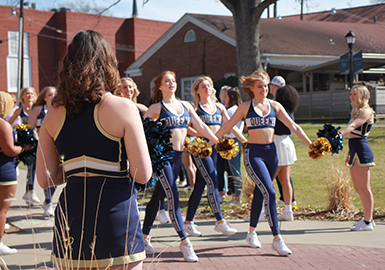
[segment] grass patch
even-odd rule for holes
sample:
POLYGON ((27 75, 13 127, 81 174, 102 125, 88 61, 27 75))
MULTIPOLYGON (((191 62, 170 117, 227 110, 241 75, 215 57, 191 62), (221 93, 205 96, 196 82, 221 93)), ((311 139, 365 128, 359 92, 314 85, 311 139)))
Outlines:
MULTIPOLYGON (((350 179, 352 202, 355 208, 359 210, 363 210, 362 204, 358 195, 355 191, 351 180, 349 168, 344 165, 348 150, 348 139, 344 137, 344 150, 337 154, 332 155, 328 154, 319 160, 312 160, 308 155, 308 148, 297 136, 293 135, 293 140, 296 148, 297 160, 291 167, 291 175, 294 183, 295 197, 299 208, 318 210, 326 210, 329 204, 329 196, 327 184, 327 180, 332 168, 342 170, 346 176, 350 179)), ((376 124, 372 127, 368 142, 374 153, 374 159, 376 166, 371 167, 371 186, 374 198, 374 210, 383 213, 385 212, 385 180, 385 125, 380 125, 376 124)), ((323 128, 323 123, 314 124, 310 123, 304 123, 300 125, 312 141, 316 141, 318 130, 323 128)), ((187 211, 188 202, 191 191, 186 191, 179 189, 180 202, 182 214, 185 215, 187 211)), ((245 214, 244 206, 224 205, 222 203, 221 208, 224 215, 228 213, 245 214)), ((152 193, 152 188, 144 192, 139 192, 138 197, 138 201, 144 204, 149 201, 152 193)), ((206 198, 202 198, 198 211, 205 213, 209 211, 208 202, 206 198)), ((242 175, 246 175, 242 159, 242 175)), ((332 124, 336 126, 346 127, 346 124, 332 124)), ((277 188, 275 180, 273 185, 277 188)), ((229 195, 226 200, 231 200, 229 195)), ((334 214, 328 214, 332 217, 334 214)))

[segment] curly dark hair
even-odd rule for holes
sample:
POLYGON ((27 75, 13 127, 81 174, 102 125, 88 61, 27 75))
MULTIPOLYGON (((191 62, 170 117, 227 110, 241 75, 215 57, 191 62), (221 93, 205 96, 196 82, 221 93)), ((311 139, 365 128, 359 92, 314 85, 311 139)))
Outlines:
POLYGON ((275 98, 276 101, 282 104, 283 107, 287 110, 292 112, 293 114, 298 109, 299 103, 299 96, 298 92, 294 87, 290 85, 285 85, 287 86, 280 87, 277 91, 275 98))
POLYGON ((99 33, 92 30, 82 30, 77 33, 68 47, 67 52, 62 61, 61 68, 59 72, 59 80, 57 88, 57 93, 52 102, 53 107, 64 106, 69 117, 74 117, 81 112, 86 105, 91 103, 96 104, 100 102, 104 93, 108 91, 112 93, 120 87, 119 73, 117 68, 118 64, 116 58, 108 41, 99 33))

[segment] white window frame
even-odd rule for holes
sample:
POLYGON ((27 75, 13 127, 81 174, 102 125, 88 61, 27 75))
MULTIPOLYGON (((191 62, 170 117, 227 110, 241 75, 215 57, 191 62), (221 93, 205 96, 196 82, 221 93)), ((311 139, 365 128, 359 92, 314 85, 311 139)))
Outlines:
POLYGON ((184 43, 186 43, 195 42, 196 40, 196 36, 195 31, 190 29, 190 30, 187 31, 184 37, 184 43))
POLYGON ((191 88, 193 84, 193 83, 198 76, 194 76, 196 77, 189 77, 181 78, 181 99, 185 101, 194 101, 194 99, 192 95, 191 94, 191 88), (189 84, 189 86, 186 86, 186 84, 189 84))
MULTIPOLYGON (((19 62, 18 57, 18 53, 19 35, 18 31, 8 31, 8 44, 7 67, 7 88, 8 92, 12 93, 16 93, 18 88, 18 64, 19 62)), ((23 87, 29 87, 32 85, 31 60, 29 56, 29 44, 28 33, 24 31, 23 50, 23 87)))

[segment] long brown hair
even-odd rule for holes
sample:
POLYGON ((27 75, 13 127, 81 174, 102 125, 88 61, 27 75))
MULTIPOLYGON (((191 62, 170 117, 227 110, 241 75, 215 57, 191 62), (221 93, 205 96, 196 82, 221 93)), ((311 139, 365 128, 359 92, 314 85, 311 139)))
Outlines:
POLYGON ((92 30, 80 30, 76 35, 68 47, 67 52, 63 60, 59 74, 59 82, 57 88, 57 93, 53 100, 52 104, 54 107, 61 106, 65 106, 68 117, 74 117, 83 110, 86 105, 92 103, 96 104, 100 102, 104 93, 108 91, 113 92, 120 87, 119 73, 117 67, 118 63, 110 45, 106 39, 100 34, 92 30))
POLYGON ((39 94, 39 95, 35 104, 34 103, 34 107, 39 106, 45 105, 46 103, 46 101, 44 99, 46 95, 46 94, 49 90, 54 89, 56 93, 56 88, 52 86, 46 86, 39 94))
POLYGON ((233 107, 235 105, 239 106, 242 102, 241 95, 239 89, 235 87, 231 87, 233 88, 228 89, 226 93, 227 96, 228 94, 229 100, 227 105, 226 103, 226 107, 229 108, 233 107))
POLYGON ((156 77, 152 79, 152 81, 154 84, 153 88, 152 86, 152 91, 151 104, 154 104, 159 102, 162 101, 163 97, 162 93, 160 89, 161 83, 162 85, 162 80, 165 75, 168 74, 172 75, 175 79, 176 81, 176 76, 174 72, 170 71, 164 71, 161 73, 156 77))

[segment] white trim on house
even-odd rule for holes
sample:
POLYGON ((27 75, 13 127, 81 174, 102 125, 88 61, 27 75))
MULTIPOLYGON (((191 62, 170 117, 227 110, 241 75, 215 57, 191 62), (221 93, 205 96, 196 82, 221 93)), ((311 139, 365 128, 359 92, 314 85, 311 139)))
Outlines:
POLYGON ((129 74, 131 73, 131 70, 135 70, 139 68, 153 55, 170 39, 184 26, 189 22, 194 24, 200 28, 204 30, 235 47, 237 42, 231 37, 218 31, 217 29, 211 26, 188 14, 186 14, 172 26, 151 46, 133 63, 128 67, 124 73, 129 74))

